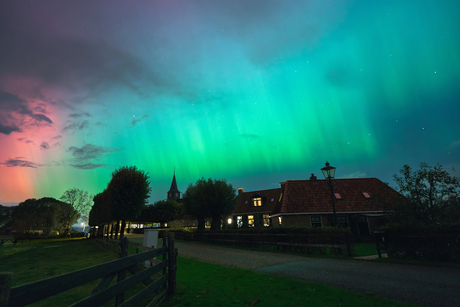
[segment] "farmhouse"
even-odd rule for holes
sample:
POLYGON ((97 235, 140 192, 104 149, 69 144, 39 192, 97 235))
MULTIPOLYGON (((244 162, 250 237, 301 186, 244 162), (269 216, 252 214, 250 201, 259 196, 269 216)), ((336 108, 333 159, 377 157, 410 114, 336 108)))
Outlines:
POLYGON ((280 188, 267 190, 244 192, 242 188, 238 189, 238 201, 235 211, 227 220, 227 226, 232 228, 249 227, 320 227, 334 225, 332 199, 333 196, 336 212, 337 223, 345 227, 350 227, 357 230, 360 235, 367 235, 383 223, 383 218, 394 205, 400 200, 402 196, 386 184, 376 178, 334 179, 333 184, 333 191, 332 195, 328 180, 319 180, 312 174, 309 180, 290 180, 280 183, 280 188))

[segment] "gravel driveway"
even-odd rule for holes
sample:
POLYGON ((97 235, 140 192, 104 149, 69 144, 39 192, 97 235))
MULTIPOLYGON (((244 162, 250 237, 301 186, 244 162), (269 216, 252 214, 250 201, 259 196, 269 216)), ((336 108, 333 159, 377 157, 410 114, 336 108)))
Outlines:
POLYGON ((280 275, 352 290, 365 293, 374 293, 382 296, 399 300, 407 301, 429 306, 460 306, 460 269, 405 265, 354 260, 322 259, 266 252, 241 250, 216 246, 175 241, 175 245, 180 256, 217 264, 253 270, 266 273, 280 275))

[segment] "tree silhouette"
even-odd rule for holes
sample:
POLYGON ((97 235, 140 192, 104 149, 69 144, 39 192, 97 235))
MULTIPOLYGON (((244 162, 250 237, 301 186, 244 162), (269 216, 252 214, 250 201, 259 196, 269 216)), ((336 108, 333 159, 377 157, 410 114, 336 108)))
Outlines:
POLYGON ((212 218, 211 229, 216 230, 220 228, 223 215, 229 214, 234 210, 236 203, 236 191, 231 184, 228 184, 225 179, 218 180, 214 180, 210 178, 207 180, 203 178, 198 180, 195 184, 190 184, 184 194, 183 201, 187 215, 188 214, 197 216, 199 230, 204 230, 205 226, 205 218, 212 218))
POLYGON ((453 222, 460 223, 460 203, 459 199, 460 193, 460 181, 458 177, 452 176, 439 164, 433 167, 424 162, 420 164, 420 169, 415 171, 408 165, 404 165, 400 172, 401 176, 395 175, 393 176, 398 186, 398 191, 408 199, 410 207, 406 206, 403 209, 408 217, 412 216, 417 220, 424 223, 443 222, 453 222))
POLYGON ((115 220, 122 220, 121 239, 123 238, 127 220, 135 220, 139 215, 145 206, 151 190, 148 174, 141 170, 139 170, 134 166, 129 167, 122 167, 112 173, 112 178, 107 187, 107 193, 109 194, 111 201, 112 215, 115 220))

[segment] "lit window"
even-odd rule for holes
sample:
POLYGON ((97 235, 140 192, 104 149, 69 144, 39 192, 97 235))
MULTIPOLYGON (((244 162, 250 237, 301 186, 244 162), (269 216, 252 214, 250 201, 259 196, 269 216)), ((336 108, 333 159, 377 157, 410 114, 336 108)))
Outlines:
POLYGON ((227 222, 229 223, 227 224, 232 224, 232 218, 228 218, 227 222))
POLYGON ((335 198, 339 200, 343 198, 341 196, 338 192, 334 192, 334 194, 335 198))
POLYGON ((262 199, 260 198, 254 198, 253 201, 253 205, 256 207, 258 207, 262 205, 262 199))
POLYGON ((254 227, 254 216, 252 215, 248 215, 248 227, 254 227))
POLYGON ((363 196, 367 199, 371 198, 370 194, 367 192, 362 192, 363 196))
POLYGON ((263 215, 263 219, 264 227, 268 227, 270 226, 270 222, 269 215, 263 215))
POLYGON ((321 217, 322 216, 310 216, 311 227, 320 227, 322 226, 321 217))
POLYGON ((237 216, 237 227, 240 228, 244 225, 243 224, 242 216, 237 216))

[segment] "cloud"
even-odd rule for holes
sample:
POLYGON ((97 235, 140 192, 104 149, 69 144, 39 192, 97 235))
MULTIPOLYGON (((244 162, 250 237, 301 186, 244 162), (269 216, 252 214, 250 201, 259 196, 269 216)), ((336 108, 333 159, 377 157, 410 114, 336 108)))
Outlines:
POLYGON ((135 125, 135 124, 145 118, 149 117, 149 115, 143 115, 143 116, 137 119, 132 120, 131 125, 133 128, 135 125))
POLYGON ((76 131, 77 130, 81 130, 85 128, 88 128, 89 123, 90 122, 86 120, 81 122, 80 121, 71 123, 63 128, 63 131, 66 132, 76 131))
POLYGON ((24 137, 16 139, 21 142, 23 142, 23 141, 27 144, 34 144, 34 142, 25 138, 26 137, 24 137))
POLYGON ((74 118, 89 117, 93 117, 87 112, 83 112, 79 113, 73 113, 68 115, 68 117, 74 118))
POLYGON ((72 146, 67 150, 77 159, 83 160, 92 159, 97 159, 109 153, 112 153, 120 150, 122 148, 111 148, 99 146, 96 146, 91 144, 87 144, 80 148, 73 146, 72 146))
MULTIPOLYGON (((0 46, 2 46, 2 55, 0 59, 0 76, 8 76, 13 75, 38 81, 38 90, 34 90, 37 98, 44 99, 41 95, 45 92, 39 88, 57 88, 74 92, 85 91, 90 96, 114 87, 124 87, 144 96, 139 88, 141 83, 149 84, 154 86, 167 82, 166 78, 147 69, 145 63, 136 56, 129 53, 125 47, 117 48, 110 38, 112 30, 106 26, 100 16, 105 14, 107 6, 94 3, 83 19, 92 19, 98 24, 89 31, 81 22, 82 16, 75 12, 80 11, 87 5, 77 4, 62 5, 59 1, 48 4, 28 3, 26 10, 22 5, 12 4, 3 4, 0 13, 0 46), (60 19, 59 30, 50 25, 60 19), (71 27, 70 24, 81 24, 81 27, 71 27), (56 12, 52 17, 49 15, 51 11, 56 12)), ((83 116, 87 114, 74 114, 83 116)))
POLYGON ((98 164, 89 163, 85 164, 71 164, 71 166, 72 166, 79 169, 89 169, 102 168, 100 167, 112 169, 115 168, 111 165, 105 164, 98 164))
POLYGON ((50 148, 50 145, 46 142, 42 142, 40 146, 40 148, 46 150, 50 148))
POLYGON ((38 168, 44 166, 33 162, 20 159, 8 159, 1 163, 0 164, 5 166, 8 167, 23 167, 38 168))
POLYGON ((455 147, 460 146, 460 140, 456 141, 455 141, 450 144, 451 147, 455 147))
POLYGON ((339 177, 344 179, 349 178, 364 178, 366 177, 366 173, 359 171, 346 175, 342 176, 339 177))
POLYGON ((74 163, 70 166, 81 169, 91 169, 100 167, 111 168, 111 166, 107 164, 94 164, 89 160, 99 160, 111 154, 120 150, 122 148, 113 148, 91 145, 93 144, 87 144, 80 148, 73 146, 67 150, 74 156, 74 163))
POLYGON ((0 133, 7 135, 11 134, 13 132, 22 132, 23 128, 30 125, 42 125, 43 123, 53 124, 53 121, 47 116, 45 114, 35 113, 31 108, 28 101, 22 99, 16 95, 0 90, 0 133))
POLYGON ((22 129, 14 125, 5 125, 1 123, 0 124, 0 133, 7 135, 11 134, 13 132, 22 132, 22 129))

